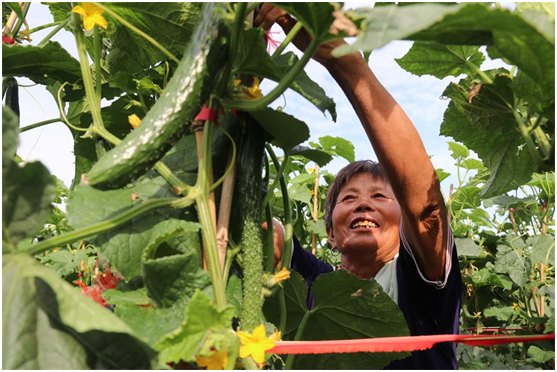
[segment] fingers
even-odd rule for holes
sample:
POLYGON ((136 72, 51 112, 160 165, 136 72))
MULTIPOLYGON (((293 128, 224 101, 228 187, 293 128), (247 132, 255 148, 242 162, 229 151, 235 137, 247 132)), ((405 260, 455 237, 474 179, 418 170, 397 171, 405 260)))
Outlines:
POLYGON ((263 29, 266 30, 270 29, 275 22, 282 26, 291 24, 293 20, 286 12, 281 9, 276 7, 269 3, 263 3, 259 9, 256 17, 254 20, 254 26, 259 26, 263 29))

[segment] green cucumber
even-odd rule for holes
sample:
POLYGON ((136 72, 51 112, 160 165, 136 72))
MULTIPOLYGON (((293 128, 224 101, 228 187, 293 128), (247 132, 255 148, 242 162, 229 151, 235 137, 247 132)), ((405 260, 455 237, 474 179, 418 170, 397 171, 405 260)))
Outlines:
POLYGON ((4 80, 4 85, 3 89, 5 89, 5 105, 11 109, 17 115, 18 121, 19 126, 19 120, 20 112, 19 103, 18 84, 15 78, 8 78, 4 80))
POLYGON ((265 140, 264 132, 257 122, 250 117, 246 115, 246 128, 238 162, 237 182, 235 187, 234 204, 233 210, 238 211, 239 218, 235 218, 237 234, 241 232, 241 245, 243 260, 243 273, 244 277, 243 296, 243 304, 241 318, 241 326, 243 331, 250 331, 261 323, 260 314, 263 303, 262 292, 263 258, 263 245, 261 237, 262 161, 264 152, 265 140))
POLYGON ((143 119, 141 125, 125 137, 123 141, 99 160, 83 179, 82 183, 101 189, 113 189, 122 187, 146 173, 175 143, 184 133, 208 98, 215 84, 219 71, 224 65, 228 55, 227 39, 226 35, 228 28, 224 26, 225 5, 221 3, 205 3, 201 13, 201 19, 193 36, 184 53, 182 61, 159 99, 143 119))

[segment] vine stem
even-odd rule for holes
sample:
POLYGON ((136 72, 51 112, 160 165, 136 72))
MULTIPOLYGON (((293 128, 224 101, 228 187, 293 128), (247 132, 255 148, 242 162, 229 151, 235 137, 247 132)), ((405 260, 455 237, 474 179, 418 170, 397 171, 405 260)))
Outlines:
POLYGON ((184 208, 193 203, 193 198, 189 196, 179 199, 171 198, 148 200, 136 207, 134 207, 112 218, 88 227, 70 232, 66 234, 60 235, 36 244, 23 248, 22 251, 32 255, 42 253, 52 248, 74 242, 89 236, 95 235, 119 226, 128 221, 152 210, 156 209, 169 207, 180 208, 184 208))
POLYGON ((493 80, 483 71, 476 65, 468 60, 467 59, 466 64, 470 67, 480 76, 483 81, 489 84, 493 84, 493 80))
MULTIPOLYGON (((47 25, 47 26, 57 24, 59 25, 54 29, 44 38, 39 42, 38 46, 40 47, 44 45, 54 36, 70 22, 71 17, 69 17, 63 21, 59 22, 56 22, 52 24, 47 25)), ((40 29, 38 26, 35 30, 34 28, 35 31, 39 31, 40 29)), ((34 32, 33 29, 31 32, 34 32)))
POLYGON ((515 118, 515 120, 518 125, 520 131, 526 143, 526 145, 531 155, 535 161, 537 165, 541 167, 542 169, 546 170, 547 166, 543 162, 540 156, 537 151, 533 140, 529 134, 528 129, 522 117, 518 111, 513 109, 512 111, 515 118))
POLYGON ((94 56, 95 78, 95 86, 97 94, 97 100, 100 104, 102 97, 102 82, 100 60, 101 56, 101 52, 100 33, 98 25, 94 25, 94 56))
POLYGON ((297 22, 290 31, 287 35, 286 37, 275 51, 272 56, 273 57, 280 55, 285 49, 292 41, 297 34, 303 27, 302 23, 301 22, 297 22))
POLYGON ((20 133, 46 125, 53 123, 60 122, 62 121, 61 118, 52 118, 54 119, 50 119, 39 122, 20 128, 20 133))
MULTIPOLYGON (((293 229, 291 215, 290 200, 288 194, 286 182, 283 175, 281 175, 280 180, 281 191, 283 200, 283 204, 285 223, 284 222, 285 235, 284 239, 283 252, 281 262, 281 267, 285 267, 288 269, 290 268, 290 264, 292 251, 291 247, 292 245, 293 233, 293 229)), ((279 164, 278 159, 276 155, 269 144, 266 144, 266 149, 270 156, 274 164, 277 169, 279 168, 279 164)))
POLYGON ((30 6, 31 2, 25 2, 22 9, 23 19, 18 19, 11 33, 12 37, 14 37, 18 35, 20 29, 24 22, 30 6))
POLYGON ((274 89, 268 94, 256 100, 249 101, 239 100, 241 101, 221 99, 221 105, 226 108, 248 111, 253 111, 267 107, 271 103, 283 93, 303 70, 305 66, 309 61, 321 43, 320 39, 314 39, 310 44, 302 57, 284 77, 274 89))
POLYGON ((98 133, 104 129, 100 106, 100 102, 95 91, 91 71, 89 65, 85 43, 82 29, 80 19, 78 14, 73 14, 75 30, 75 34, 81 70, 87 99, 90 105, 91 113, 93 120, 93 126, 98 133))
MULTIPOLYGON (((304 316, 301 321, 297 331, 296 334, 294 341, 300 341, 302 338, 305 327, 312 313, 313 312, 309 311, 304 314, 304 316)), ((294 360, 295 354, 290 354, 287 358, 285 366, 285 370, 291 370, 294 360)))
MULTIPOLYGON (((209 272, 212 281, 214 294, 217 305, 221 309, 226 306, 226 296, 221 267, 219 261, 215 229, 209 204, 209 183, 211 168, 211 155, 214 123, 210 121, 206 121, 202 141, 202 150, 200 154, 198 177, 195 188, 199 191, 196 199, 196 203, 200 222, 203 226, 202 233, 209 272)), ((214 101, 212 98, 209 106, 214 109, 214 101)))
POLYGON ((287 164, 289 159, 288 153, 285 152, 284 157, 284 159, 277 171, 275 178, 264 199, 262 203, 263 206, 266 206, 269 201, 270 197, 272 193, 279 183, 287 164))
POLYGON ((65 21, 56 21, 58 22, 54 22, 46 24, 30 29, 29 33, 32 34, 36 32, 40 31, 47 28, 59 25, 65 21))
POLYGON ((124 25, 148 41, 163 53, 169 58, 175 62, 179 64, 180 60, 176 57, 153 38, 145 33, 123 18, 115 12, 101 3, 92 2, 97 6, 124 25))

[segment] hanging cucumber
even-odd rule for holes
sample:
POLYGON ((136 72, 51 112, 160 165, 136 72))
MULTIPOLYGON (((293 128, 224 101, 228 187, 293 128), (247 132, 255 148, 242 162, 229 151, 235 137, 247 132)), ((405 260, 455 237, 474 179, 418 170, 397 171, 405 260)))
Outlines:
POLYGON ((233 210, 238 211, 239 218, 235 218, 235 232, 241 236, 240 240, 242 249, 244 282, 243 291, 243 304, 241 318, 241 330, 250 331, 260 324, 260 314, 263 303, 261 286, 263 270, 262 253, 263 244, 261 238, 262 164, 265 142, 265 134, 261 127, 250 117, 246 115, 246 128, 238 162, 238 172, 235 190, 233 210))
POLYGON ((5 105, 11 109, 17 115, 18 121, 19 126, 19 118, 20 114, 19 103, 18 84, 15 78, 11 77, 13 78, 8 78, 3 81, 3 90, 5 90, 5 105))
POLYGON ((200 21, 195 32, 184 53, 182 61, 159 99, 143 119, 140 126, 134 130, 118 145, 99 160, 91 169, 82 182, 100 189, 112 189, 122 187, 146 173, 173 145, 181 136, 194 119, 202 106, 207 100, 216 81, 219 71, 226 61, 228 53, 226 33, 228 29, 224 25, 225 5, 221 3, 205 3, 201 12, 200 21))

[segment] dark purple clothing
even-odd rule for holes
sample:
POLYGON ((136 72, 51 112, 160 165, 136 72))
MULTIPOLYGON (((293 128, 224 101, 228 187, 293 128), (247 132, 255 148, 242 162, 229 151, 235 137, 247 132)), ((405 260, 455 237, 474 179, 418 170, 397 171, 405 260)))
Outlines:
MULTIPOLYGON (((398 305, 405 317, 411 335, 458 334, 461 299, 462 283, 456 247, 453 241, 449 273, 445 286, 441 290, 435 286, 424 282, 419 273, 415 262, 403 245, 401 238, 401 246, 396 264, 398 291, 398 305)), ((404 359, 392 361, 385 369, 396 369, 400 370, 417 369, 458 369, 456 357, 456 343, 438 343, 431 349, 413 352, 411 356, 404 359)), ((313 255, 302 248, 298 240, 294 236, 294 248, 291 267, 305 278, 309 288, 318 275, 333 272, 333 267, 319 260, 313 255)), ((308 308, 313 308, 313 296, 310 289, 308 295, 308 308)))

